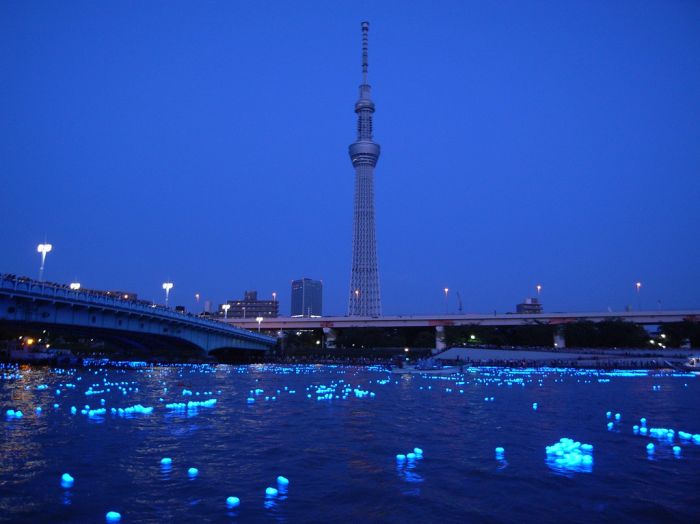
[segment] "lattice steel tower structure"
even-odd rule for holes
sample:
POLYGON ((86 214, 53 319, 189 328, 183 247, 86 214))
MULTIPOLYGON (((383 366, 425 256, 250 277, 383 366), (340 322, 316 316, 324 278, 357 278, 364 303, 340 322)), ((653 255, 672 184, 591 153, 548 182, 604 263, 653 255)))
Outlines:
POLYGON ((374 171, 380 152, 380 146, 372 140, 372 116, 376 108, 371 98, 371 86, 367 83, 368 65, 368 38, 369 22, 362 22, 362 81, 359 98, 355 105, 355 111, 357 115, 357 141, 349 146, 349 154, 355 170, 355 184, 352 264, 348 316, 381 316, 381 306, 378 269, 376 250, 374 191, 374 171))

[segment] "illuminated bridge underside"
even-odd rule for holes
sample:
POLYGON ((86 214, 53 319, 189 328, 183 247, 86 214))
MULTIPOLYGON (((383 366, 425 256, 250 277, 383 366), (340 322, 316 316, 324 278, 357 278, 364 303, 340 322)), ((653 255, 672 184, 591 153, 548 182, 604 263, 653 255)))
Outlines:
POLYGON ((0 324, 9 327, 37 327, 75 334, 86 334, 128 345, 150 348, 198 348, 206 353, 221 349, 268 350, 275 345, 276 339, 216 321, 179 313, 162 307, 152 307, 142 304, 35 282, 20 282, 2 278, 0 282, 0 324))

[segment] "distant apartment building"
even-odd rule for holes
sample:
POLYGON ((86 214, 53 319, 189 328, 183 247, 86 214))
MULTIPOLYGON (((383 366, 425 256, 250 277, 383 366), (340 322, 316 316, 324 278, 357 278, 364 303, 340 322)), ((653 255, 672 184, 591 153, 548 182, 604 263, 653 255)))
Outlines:
MULTIPOLYGON (((228 318, 249 318, 253 319, 257 317, 270 318, 278 317, 278 300, 258 300, 257 291, 245 291, 243 300, 229 300, 225 303, 230 306, 225 316, 228 318)), ((224 316, 223 305, 219 307, 219 315, 224 316)))
POLYGON ((521 303, 516 305, 516 314, 539 314, 543 312, 542 305, 537 298, 527 298, 521 303))
POLYGON ((296 317, 301 317, 322 316, 322 282, 308 278, 304 278, 292 281, 291 292, 291 316, 296 317))

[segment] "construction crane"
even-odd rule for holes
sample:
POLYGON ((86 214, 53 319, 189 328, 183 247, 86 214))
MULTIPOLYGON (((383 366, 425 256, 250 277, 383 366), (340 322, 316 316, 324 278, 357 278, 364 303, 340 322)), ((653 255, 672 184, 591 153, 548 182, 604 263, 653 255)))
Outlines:
POLYGON ((456 294, 458 301, 458 313, 461 314, 462 314, 463 310, 462 300, 459 292, 457 290, 456 294))

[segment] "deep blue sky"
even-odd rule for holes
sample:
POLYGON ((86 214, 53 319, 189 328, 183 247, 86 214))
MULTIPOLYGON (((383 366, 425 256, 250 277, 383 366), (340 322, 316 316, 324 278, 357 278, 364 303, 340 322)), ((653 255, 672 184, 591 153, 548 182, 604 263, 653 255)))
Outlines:
POLYGON ((345 314, 350 273, 353 172, 346 148, 355 138, 354 104, 360 79, 360 21, 370 20, 370 79, 376 104, 375 137, 383 149, 376 171, 377 235, 383 310, 386 315, 445 311, 443 287, 450 287, 450 310, 457 310, 454 291, 460 291, 466 312, 508 311, 541 284, 546 311, 620 309, 637 303, 633 283, 640 279, 642 307, 700 307, 700 1, 649 1, 261 2, 36 2, 0 1, 0 271, 38 277, 37 243, 45 238, 55 246, 47 258, 46 280, 68 282, 76 278, 86 287, 130 290, 162 302, 161 282, 173 280, 172 303, 193 306, 195 291, 216 303, 256 288, 262 297, 277 291, 283 314, 289 314, 290 280, 305 276, 324 280, 325 313, 345 314))

